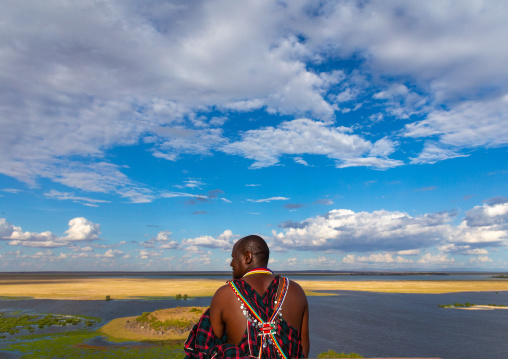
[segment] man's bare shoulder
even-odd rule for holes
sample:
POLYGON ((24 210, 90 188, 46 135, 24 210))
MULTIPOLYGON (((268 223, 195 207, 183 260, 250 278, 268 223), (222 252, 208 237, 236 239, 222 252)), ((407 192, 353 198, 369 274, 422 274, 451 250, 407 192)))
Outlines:
POLYGON ((221 307, 223 308, 227 306, 235 297, 234 293, 229 285, 230 284, 226 284, 217 289, 217 290, 212 299, 211 304, 211 308, 216 307, 221 307))
POLYGON ((217 289, 217 290, 212 299, 212 301, 217 300, 223 299, 224 297, 229 296, 231 291, 232 291, 230 286, 228 285, 230 284, 226 284, 217 289))
POLYGON ((289 289, 290 293, 294 295, 304 296, 304 297, 306 296, 304 291, 302 287, 296 282, 291 280, 290 282, 289 289))
POLYGON ((292 299, 289 301, 295 305, 306 307, 307 305, 307 298, 304 290, 297 282, 291 281, 290 282, 290 283, 287 296, 292 299))

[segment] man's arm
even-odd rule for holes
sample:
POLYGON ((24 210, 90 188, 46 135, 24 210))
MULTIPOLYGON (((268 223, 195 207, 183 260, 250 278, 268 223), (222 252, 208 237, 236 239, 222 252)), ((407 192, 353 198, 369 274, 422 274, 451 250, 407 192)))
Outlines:
POLYGON ((309 320, 309 315, 308 300, 302 287, 297 282, 291 281, 289 287, 287 296, 284 302, 282 310, 283 316, 287 323, 300 331, 300 338, 303 352, 306 358, 308 357, 310 344, 309 339, 309 330, 308 326, 309 320))
POLYGON ((310 348, 309 333, 308 323, 309 321, 309 315, 308 304, 306 298, 305 299, 305 306, 302 323, 301 332, 301 336, 302 346, 303 352, 306 358, 308 358, 310 348))
POLYGON ((223 306, 225 302, 225 298, 226 292, 230 290, 227 284, 218 289, 212 299, 210 307, 210 320, 214 334, 219 338, 223 337, 225 330, 225 324, 223 318, 223 306))

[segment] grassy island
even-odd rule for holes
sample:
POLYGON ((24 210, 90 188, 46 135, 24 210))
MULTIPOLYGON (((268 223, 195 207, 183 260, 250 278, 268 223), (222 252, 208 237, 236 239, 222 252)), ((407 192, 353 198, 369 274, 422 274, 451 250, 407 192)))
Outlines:
POLYGON ((438 305, 438 307, 445 308, 467 309, 478 310, 482 310, 503 309, 508 309, 507 305, 495 304, 489 304, 479 305, 467 302, 463 304, 461 303, 457 303, 446 305, 438 305))
POLYGON ((178 307, 176 308, 164 309, 155 311, 151 313, 147 312, 139 316, 119 318, 113 320, 101 328, 98 332, 109 337, 113 341, 131 340, 140 341, 165 341, 182 342, 187 338, 192 327, 196 323, 207 308, 208 307, 178 307))

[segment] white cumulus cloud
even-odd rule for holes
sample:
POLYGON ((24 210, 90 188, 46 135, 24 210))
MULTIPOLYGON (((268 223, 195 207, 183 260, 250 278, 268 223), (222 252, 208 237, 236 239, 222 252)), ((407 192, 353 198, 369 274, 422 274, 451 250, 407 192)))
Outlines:
POLYGON ((508 245, 508 232, 506 204, 504 199, 478 206, 466 212, 466 216, 456 226, 453 222, 456 215, 451 212, 430 213, 413 217, 404 212, 382 210, 370 212, 356 212, 346 209, 335 209, 321 216, 312 217, 300 222, 287 221, 280 224, 281 231, 272 230, 273 239, 275 246, 280 249, 289 247, 298 250, 320 250, 335 249, 347 251, 369 252, 377 250, 393 251, 401 255, 417 255, 421 249, 434 247, 438 247, 441 251, 466 254, 487 254, 485 247, 496 247, 508 245))
POLYGON ((14 226, 10 223, 4 218, 0 218, 0 239, 9 239, 9 238, 12 234, 14 230, 14 226))
POLYGON ((368 263, 388 263, 392 264, 394 263, 398 264, 407 263, 412 263, 415 261, 399 256, 394 257, 391 253, 375 253, 368 256, 357 256, 350 254, 343 258, 342 262, 347 264, 368 263))
POLYGON ((417 263, 422 264, 444 264, 456 262, 454 258, 448 258, 446 255, 442 254, 437 254, 425 253, 421 258, 417 260, 417 263))
POLYGON ((185 239, 182 241, 182 245, 187 247, 185 249, 188 251, 194 252, 198 251, 200 247, 213 248, 221 248, 225 249, 232 248, 233 242, 233 238, 238 237, 233 234, 231 230, 226 230, 216 238, 208 235, 199 236, 199 237, 185 239))
POLYGON ((255 160, 251 167, 258 168, 276 165, 282 156, 286 155, 298 157, 303 154, 323 155, 336 161, 337 167, 368 166, 379 168, 386 168, 393 167, 403 164, 399 161, 386 158, 395 150, 393 142, 384 138, 375 143, 366 140, 357 135, 350 134, 351 130, 346 128, 330 126, 323 122, 303 118, 295 120, 284 122, 277 127, 267 127, 256 130, 249 130, 242 135, 242 140, 228 144, 221 149, 227 153, 241 155, 247 158, 255 160))
POLYGON ((272 231, 275 243, 281 246, 289 246, 296 249, 333 249, 370 251, 378 249, 385 250, 406 250, 432 246, 444 239, 449 227, 449 223, 452 219, 449 213, 430 214, 414 217, 402 212, 392 212, 383 210, 371 212, 356 212, 345 209, 333 210, 322 216, 314 217, 298 223, 293 222, 284 224, 285 231, 280 232, 272 231))
POLYGON ((68 235, 62 238, 62 239, 70 241, 87 241, 98 240, 100 233, 100 225, 92 222, 83 217, 78 217, 69 221, 69 229, 65 232, 68 235))
POLYGON ((78 217, 69 221, 69 229, 66 231, 67 235, 59 237, 48 230, 40 233, 34 232, 23 231, 21 227, 14 226, 8 222, 4 218, 0 218, 0 230, 1 238, 5 240, 9 240, 8 244, 14 246, 22 245, 28 247, 48 248, 69 246, 78 241, 93 241, 99 239, 100 231, 100 225, 92 222, 82 217, 78 217))
POLYGON ((109 249, 102 255, 98 254, 95 256, 99 257, 108 258, 112 258, 121 256, 121 255, 125 253, 117 249, 109 249))
POLYGON ((465 220, 467 221, 467 225, 476 227, 480 226, 484 226, 501 225, 508 226, 508 199, 506 199, 506 202, 502 203, 489 204, 485 204, 481 206, 476 206, 472 209, 467 212, 465 220))

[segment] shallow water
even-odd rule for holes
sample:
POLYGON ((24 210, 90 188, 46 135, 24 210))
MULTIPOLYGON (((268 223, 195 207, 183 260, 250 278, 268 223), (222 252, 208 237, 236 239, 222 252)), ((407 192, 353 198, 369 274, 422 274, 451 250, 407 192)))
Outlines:
MULTIPOLYGON (((440 357, 444 359, 475 359, 479 358, 500 359, 508 359, 508 342, 505 337, 508 330, 508 310, 475 311, 439 308, 438 305, 468 302, 478 304, 501 304, 508 305, 508 292, 483 292, 440 294, 404 294, 337 291, 338 296, 328 297, 309 297, 310 321, 311 357, 329 349, 347 352, 355 352, 367 357, 440 357)), ((84 315, 103 318, 103 322, 91 328, 97 328, 118 317, 135 316, 158 309, 192 305, 201 306, 209 306, 211 297, 188 300, 122 300, 100 301, 38 300, 0 301, 0 310, 14 311, 19 310, 35 313, 50 313, 84 315)))
POLYGON ((24 300, 0 300, 0 311, 16 311, 20 310, 26 313, 48 313, 78 315, 97 317, 101 318, 102 322, 90 328, 100 327, 115 318, 140 315, 144 312, 151 312, 159 309, 170 308, 181 306, 209 306, 211 298, 206 298, 198 298, 187 300, 177 300, 173 299, 159 300, 143 300, 139 299, 117 300, 104 301, 102 300, 68 300, 36 299, 24 300))
POLYGON ((84 344, 96 347, 118 347, 131 348, 135 347, 140 348, 146 347, 144 348, 154 347, 158 344, 151 342, 134 342, 136 341, 128 342, 118 342, 120 343, 108 341, 105 337, 98 336, 90 340, 85 343, 84 344))
POLYGON ((465 359, 472 358, 508 359, 508 343, 505 336, 508 331, 508 310, 477 311, 439 308, 438 305, 468 302, 478 304, 501 304, 508 305, 508 292, 500 292, 437 294, 397 294, 342 291, 338 297, 309 297, 310 310, 311 356, 328 349, 347 352, 356 352, 366 357, 440 357, 444 359, 465 359))

